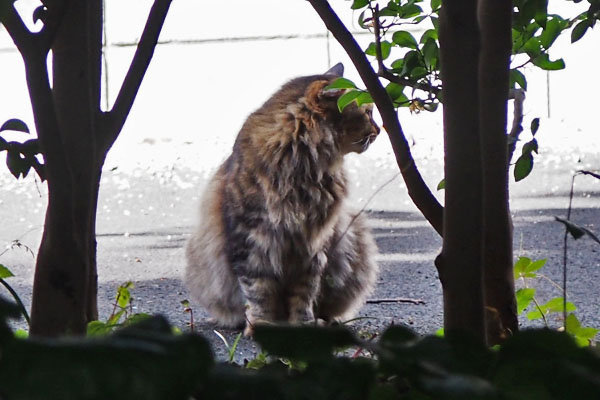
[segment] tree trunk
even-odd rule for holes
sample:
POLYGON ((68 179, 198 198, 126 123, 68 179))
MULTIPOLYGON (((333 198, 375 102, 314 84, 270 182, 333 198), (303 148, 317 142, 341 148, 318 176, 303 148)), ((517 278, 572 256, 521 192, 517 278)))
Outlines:
POLYGON ((459 2, 444 2, 440 15, 440 26, 439 30, 444 104, 443 111, 445 154, 445 201, 442 251, 436 262, 443 288, 444 308, 444 327, 447 335, 467 333, 485 343, 485 334, 483 278, 483 182, 478 111, 478 63, 480 47, 476 0, 459 2))
POLYGON ((484 239, 485 243, 484 266, 485 301, 487 312, 492 318, 488 318, 487 334, 489 344, 498 344, 511 332, 516 332, 518 328, 513 271, 513 248, 512 223, 509 207, 507 121, 507 108, 509 81, 509 67, 511 51, 511 24, 512 10, 510 1, 480 0, 479 7, 479 19, 482 43, 479 65, 479 85, 480 91, 479 112, 482 146, 484 181, 484 239))
POLYGON ((150 62, 172 0, 155 0, 130 67, 111 111, 103 113, 100 108, 101 86, 102 0, 75 1, 58 0, 44 3, 43 26, 37 34, 29 31, 12 3, 1 3, 0 21, 6 29, 23 57, 35 124, 45 165, 49 196, 44 231, 37 259, 33 292, 30 334, 41 336, 55 336, 63 334, 84 334, 89 321, 97 319, 97 284, 95 227, 101 171, 107 154, 123 127, 150 62), (53 87, 49 83, 47 58, 50 47, 53 52, 53 87))
POLYGON ((53 336, 65 333, 78 334, 85 333, 88 320, 97 319, 96 293, 95 232, 95 220, 99 177, 104 156, 98 153, 96 143, 96 124, 100 92, 101 41, 99 36, 102 22, 101 0, 89 0, 85 2, 70 2, 53 42, 53 82, 52 95, 59 134, 53 135, 49 132, 39 131, 47 169, 49 197, 45 228, 37 260, 33 294, 31 335, 53 336), (50 141, 59 143, 59 149, 54 145, 48 146, 50 141))

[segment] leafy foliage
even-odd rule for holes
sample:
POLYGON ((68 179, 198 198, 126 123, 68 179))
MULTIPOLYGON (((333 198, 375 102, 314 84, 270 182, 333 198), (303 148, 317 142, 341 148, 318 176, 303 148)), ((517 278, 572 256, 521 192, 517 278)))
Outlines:
MULTIPOLYGON (((600 0, 586 0, 589 5, 588 10, 582 13, 575 18, 574 21, 577 21, 571 33, 571 42, 573 43, 581 39, 584 35, 588 29, 593 28, 595 24, 600 18, 600 0)), ((582 2, 580 0, 570 0, 576 3, 582 2)))
MULTIPOLYGON (((7 151, 6 161, 9 171, 17 178, 21 177, 26 177, 32 168, 34 169, 42 181, 46 180, 45 168, 35 156, 41 154, 38 139, 31 139, 22 143, 14 141, 7 141, 0 135, 0 151, 7 151)), ((0 132, 7 131, 12 131, 29 134, 29 129, 25 123, 18 119, 10 119, 0 126, 0 132)))
MULTIPOLYGON (((522 398, 535 399, 594 398, 600 389, 600 357, 588 348, 579 348, 567 334, 548 330, 523 331, 510 338, 497 350, 491 350, 467 338, 420 337, 402 326, 390 326, 376 343, 361 340, 343 327, 256 326, 256 339, 265 350, 245 366, 215 362, 206 340, 195 334, 173 335, 172 329, 163 317, 153 317, 118 330, 101 338, 73 339, 16 339, 5 321, 7 317, 16 317, 18 312, 12 304, 0 299, 0 386, 4 397, 14 399, 92 399, 101 398, 124 399, 136 398, 153 399, 229 399, 250 398, 273 399, 455 399, 459 398, 478 399, 522 398), (340 347, 366 347, 375 357, 335 356, 340 347)), ((573 321, 570 329, 582 329, 573 321)))
POLYGON ((515 280, 519 280, 523 283, 524 287, 517 290, 516 294, 518 314, 523 314, 527 309, 531 310, 526 313, 526 317, 530 320, 542 319, 546 327, 550 327, 549 317, 553 315, 558 316, 567 315, 566 327, 567 331, 580 346, 589 346, 592 342, 597 334, 600 330, 588 327, 583 327, 574 313, 576 306, 571 302, 565 302, 562 296, 553 298, 541 305, 535 297, 536 289, 529 286, 530 280, 547 278, 538 272, 546 263, 547 259, 533 260, 527 257, 519 257, 514 266, 514 272, 515 280))
MULTIPOLYGON (((207 341, 196 335, 173 335, 167 321, 161 317, 154 317, 143 322, 132 325, 104 338, 43 340, 39 339, 18 339, 5 336, 0 344, 2 352, 0 363, 0 386, 3 396, 12 399, 96 399, 101 398, 124 399, 136 398, 151 399, 187 399, 197 386, 204 382, 213 364, 212 355, 207 341)), ((3 317, 3 325, 0 330, 6 331, 7 327, 3 317)))
POLYGON ((135 287, 130 281, 123 284, 118 287, 114 305, 111 314, 106 321, 92 321, 88 323, 87 330, 88 336, 102 336, 107 334, 120 327, 126 326, 140 322, 150 318, 150 315, 143 313, 133 313, 133 298, 130 291, 135 287))
POLYGON ((531 123, 531 128, 532 139, 524 144, 522 147, 522 153, 515 163, 514 171, 513 172, 515 181, 517 182, 527 177, 533 169, 534 161, 533 153, 538 153, 538 143, 535 135, 539 128, 539 118, 534 118, 531 123))

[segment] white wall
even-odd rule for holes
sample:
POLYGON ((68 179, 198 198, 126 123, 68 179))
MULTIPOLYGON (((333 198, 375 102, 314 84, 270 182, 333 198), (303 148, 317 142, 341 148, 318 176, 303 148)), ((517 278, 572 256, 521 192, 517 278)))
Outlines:
MULTIPOLYGON (((231 0, 227 2, 174 0, 160 41, 203 40, 259 36, 300 35, 295 39, 257 40, 187 44, 164 44, 159 46, 125 127, 108 160, 106 168, 158 168, 174 163, 180 163, 202 171, 214 167, 226 154, 247 114, 258 107, 274 90, 291 77, 325 71, 328 67, 328 58, 332 63, 344 61, 349 78, 359 80, 343 51, 333 39, 306 37, 306 35, 325 34, 326 30, 309 3, 303 0, 231 0)), ((571 45, 567 36, 559 40, 552 53, 553 57, 565 56, 568 69, 549 74, 551 119, 547 119, 547 74, 531 68, 528 72, 529 90, 526 105, 526 123, 535 116, 543 117, 538 140, 542 145, 585 151, 597 149, 598 126, 597 121, 599 83, 595 76, 595 69, 600 60, 598 53, 600 34, 597 30, 591 32, 579 43, 571 45)), ((108 50, 108 101, 113 101, 136 47, 111 46, 116 43, 133 43, 140 37, 152 0, 106 0, 108 50)), ((20 57, 4 30, 0 29, 0 121, 15 117, 23 119, 33 128, 33 124, 20 57)), ((401 120, 406 132, 416 143, 415 152, 418 157, 439 157, 441 153, 441 113, 412 116, 402 109, 401 120)), ((384 164, 392 159, 387 139, 381 138, 364 157, 378 158, 384 164)), ((347 24, 357 30, 349 1, 333 0, 332 4, 347 24)), ((31 10, 37 3, 31 0, 19 0, 20 9, 31 10)), ((365 45, 371 40, 367 35, 358 38, 365 45)), ((0 168, 0 174, 6 174, 5 168, 0 168)))

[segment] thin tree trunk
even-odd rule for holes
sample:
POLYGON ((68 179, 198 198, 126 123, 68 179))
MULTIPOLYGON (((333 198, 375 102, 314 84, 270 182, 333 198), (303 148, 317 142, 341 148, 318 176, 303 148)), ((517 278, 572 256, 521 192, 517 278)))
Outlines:
POLYGON ((479 18, 482 42, 479 67, 479 86, 480 90, 479 123, 482 140, 482 146, 484 181, 484 239, 485 243, 484 267, 485 302, 489 315, 497 315, 500 319, 488 319, 488 340, 490 344, 497 344, 510 332, 516 332, 518 328, 513 271, 512 238, 512 223, 509 207, 507 121, 507 109, 509 78, 509 66, 511 51, 511 1, 479 0, 479 18))
POLYGON ((36 335, 53 336, 66 333, 85 334, 87 322, 92 319, 97 319, 95 253, 95 219, 97 199, 97 180, 99 164, 95 138, 95 123, 100 90, 100 43, 94 29, 101 25, 101 0, 91 0, 84 2, 71 2, 63 18, 52 45, 53 55, 53 87, 52 92, 59 134, 51 137, 49 132, 38 132, 43 145, 51 141, 60 143, 60 150, 44 149, 48 179, 49 197, 45 228, 37 260, 32 303, 32 319, 31 334, 36 335))
POLYGON ((444 306, 444 325, 446 334, 450 336, 458 332, 467 333, 485 343, 485 326, 483 300, 483 233, 482 229, 483 215, 483 182, 479 132, 478 103, 479 94, 477 81, 480 44, 476 12, 477 0, 459 2, 444 1, 440 15, 440 43, 444 104, 443 110, 445 153, 445 198, 443 244, 442 251, 436 262, 443 288, 444 306))

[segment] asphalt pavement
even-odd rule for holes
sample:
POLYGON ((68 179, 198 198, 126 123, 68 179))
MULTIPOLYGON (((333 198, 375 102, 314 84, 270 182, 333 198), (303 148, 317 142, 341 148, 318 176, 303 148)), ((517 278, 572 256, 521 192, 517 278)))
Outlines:
MULTIPOLYGON (((185 313, 181 301, 189 299, 194 315, 194 328, 212 342, 215 355, 224 360, 228 351, 220 336, 232 343, 239 331, 222 329, 213 325, 204 310, 191 299, 181 279, 185 264, 183 247, 195 223, 198 199, 209 172, 190 168, 188 163, 163 164, 124 169, 108 164, 103 176, 98 213, 98 245, 99 303, 101 318, 106 318, 112 310, 117 287, 127 281, 133 281, 133 312, 158 313, 166 315, 172 323, 184 331, 189 330, 190 313, 185 313)), ((382 270, 375 292, 360 313, 361 318, 351 325, 356 331, 369 337, 375 335, 391 323, 405 324, 422 334, 433 333, 442 326, 442 291, 433 262, 441 247, 441 239, 411 204, 393 161, 388 157, 352 158, 349 163, 353 202, 358 210, 364 206, 379 249, 378 261, 382 270)), ((600 154, 591 153, 574 158, 572 154, 548 151, 527 180, 511 185, 515 256, 549 260, 541 271, 546 278, 527 283, 538 290, 537 297, 541 302, 561 293, 551 281, 561 283, 564 228, 553 218, 566 216, 572 172, 579 168, 600 168, 600 154)), ((45 187, 31 176, 18 182, 5 171, 0 171, 0 244, 8 249, 0 256, 0 261, 16 275, 8 280, 29 306, 31 298, 34 259, 42 229, 45 204, 45 187)), ((578 318, 586 325, 600 328, 600 292, 600 245, 588 239, 570 240, 568 247, 568 299, 576 304, 578 318)), ((571 220, 600 235, 600 182, 590 177, 577 177, 571 220)), ((427 182, 434 187, 443 174, 439 157, 427 156, 416 160, 427 182)), ((259 350, 251 340, 242 339, 236 351, 236 361, 253 357, 259 350)), ((539 322, 520 317, 522 327, 537 326, 539 322)), ((143 144, 149 148, 161 144, 143 144)), ((435 192, 441 199, 444 192, 435 192)), ((557 327, 559 320, 550 320, 557 327)), ((25 327, 22 321, 16 326, 25 327)))

